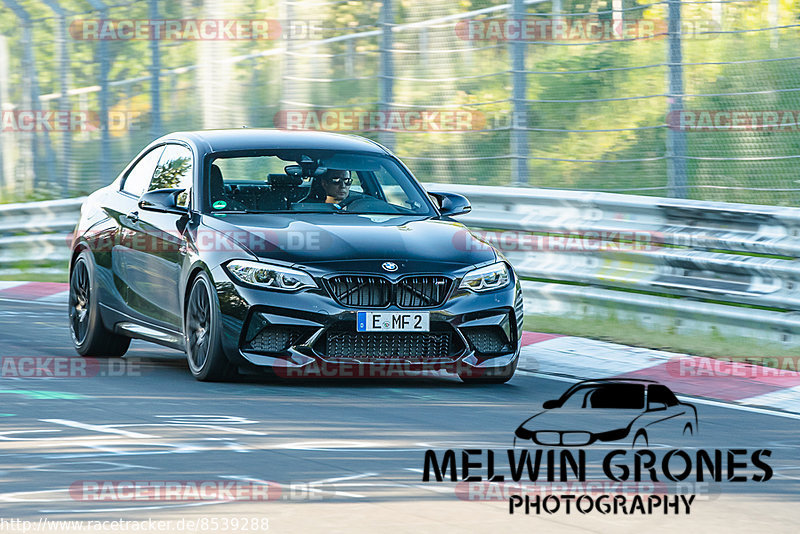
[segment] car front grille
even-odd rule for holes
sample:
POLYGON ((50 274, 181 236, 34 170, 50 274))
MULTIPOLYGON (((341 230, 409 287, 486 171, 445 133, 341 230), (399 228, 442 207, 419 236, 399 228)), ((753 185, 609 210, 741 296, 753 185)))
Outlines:
POLYGON ((329 289, 334 298, 341 304, 346 306, 366 308, 381 308, 386 307, 392 303, 401 308, 424 308, 440 306, 446 299, 451 287, 451 280, 443 276, 411 276, 405 277, 394 283, 383 277, 364 275, 339 275, 328 280, 329 289))
POLYGON ((339 303, 346 306, 361 307, 386 307, 390 303, 392 291, 391 282, 385 278, 372 276, 345 275, 331 278, 328 283, 333 295, 339 303))
POLYGON ((363 361, 380 360, 407 360, 417 362, 432 360, 450 359, 453 346, 451 332, 411 333, 384 333, 337 331, 327 331, 321 344, 324 348, 323 357, 335 359, 354 359, 363 361))
POLYGON ((414 276, 401 279, 396 285, 395 298, 395 303, 398 307, 407 308, 415 308, 437 306, 441 305, 444 301, 450 288, 450 279, 440 276, 414 276))
POLYGON ((549 446, 584 446, 592 443, 593 439, 591 433, 583 431, 567 431, 563 432, 553 431, 539 431, 535 433, 535 441, 542 445, 549 446))

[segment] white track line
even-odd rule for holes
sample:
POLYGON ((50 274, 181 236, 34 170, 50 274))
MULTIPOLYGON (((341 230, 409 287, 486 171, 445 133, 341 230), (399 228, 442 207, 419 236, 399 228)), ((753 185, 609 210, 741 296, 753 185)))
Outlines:
MULTIPOLYGON (((782 411, 743 405, 742 404, 713 400, 700 397, 677 395, 678 400, 694 403, 703 404, 718 407, 773 416, 794 419, 800 419, 800 414, 796 414, 782 411)), ((584 380, 583 378, 572 378, 522 370, 518 370, 516 374, 520 374, 526 376, 532 376, 543 379, 571 383, 575 383, 584 380)))

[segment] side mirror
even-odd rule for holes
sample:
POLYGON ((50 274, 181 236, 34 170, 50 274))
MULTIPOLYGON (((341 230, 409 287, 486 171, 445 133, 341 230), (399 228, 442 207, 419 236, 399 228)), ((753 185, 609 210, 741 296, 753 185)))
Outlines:
POLYGON ((188 209, 178 205, 178 196, 186 190, 184 189, 159 189, 145 192, 140 198, 138 204, 139 208, 144 210, 179 215, 188 215, 188 209))
POLYGON ((647 411, 662 411, 667 409, 667 407, 666 403, 660 402, 649 402, 647 411))
POLYGON ((458 194, 446 192, 429 192, 429 195, 435 199, 439 206, 441 215, 444 216, 454 216, 464 214, 471 211, 471 206, 469 200, 465 197, 458 194))
POLYGON ((552 400, 548 400, 543 403, 543 408, 546 409, 552 409, 557 408, 561 405, 559 405, 559 401, 556 399, 552 400))

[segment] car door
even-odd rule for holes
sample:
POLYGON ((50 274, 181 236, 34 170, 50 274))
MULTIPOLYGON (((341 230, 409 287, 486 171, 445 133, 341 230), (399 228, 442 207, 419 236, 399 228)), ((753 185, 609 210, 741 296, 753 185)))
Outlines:
POLYGON ((139 232, 138 199, 148 188, 159 160, 164 149, 164 145, 160 145, 143 154, 122 178, 120 189, 106 208, 108 214, 116 223, 116 233, 111 251, 110 266, 113 278, 113 285, 118 295, 113 299, 107 299, 106 302, 114 302, 120 311, 131 315, 132 311, 128 306, 128 290, 131 284, 136 282, 139 271, 137 267, 139 259, 132 245, 134 236, 139 232))
MULTIPOLYGON (((140 317, 155 325, 182 332, 182 318, 180 286, 180 275, 186 255, 186 241, 184 235, 187 220, 186 216, 156 212, 138 209, 138 224, 130 245, 136 260, 128 267, 136 270, 129 277, 127 304, 140 317)), ((184 192, 178 196, 178 205, 189 208, 195 164, 191 148, 181 144, 172 143, 165 145, 147 190, 171 188, 184 188, 184 192)))

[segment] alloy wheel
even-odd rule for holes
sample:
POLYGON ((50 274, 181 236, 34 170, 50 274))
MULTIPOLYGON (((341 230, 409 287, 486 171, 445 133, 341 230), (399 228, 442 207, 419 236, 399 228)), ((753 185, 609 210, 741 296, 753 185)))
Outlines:
POLYGON ((187 349, 190 361, 194 369, 201 369, 208 357, 210 345, 211 323, 211 314, 209 294, 205 283, 202 279, 195 282, 188 305, 187 324, 187 349))
POLYGON ((76 344, 81 345, 85 340, 88 332, 89 324, 89 311, 91 288, 88 269, 84 260, 79 260, 74 264, 72 275, 70 281, 69 304, 69 312, 71 332, 76 344))

